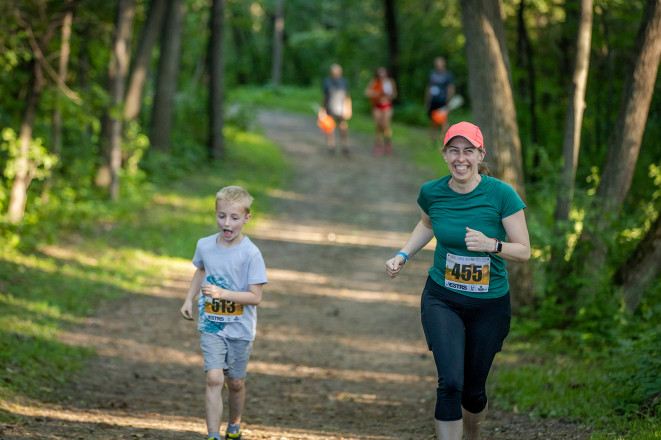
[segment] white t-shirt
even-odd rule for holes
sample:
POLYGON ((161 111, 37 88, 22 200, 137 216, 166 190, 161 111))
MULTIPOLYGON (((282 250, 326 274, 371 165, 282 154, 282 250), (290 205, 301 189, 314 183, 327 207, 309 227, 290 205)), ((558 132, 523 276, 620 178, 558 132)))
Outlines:
MULTIPOLYGON (((244 292, 249 291, 249 284, 263 284, 267 283, 265 264, 261 253, 248 237, 244 237, 238 245, 228 248, 224 248, 217 245, 218 233, 198 240, 193 260, 193 264, 198 268, 205 269, 206 275, 203 285, 213 284, 225 289, 244 292)), ((214 300, 206 297, 200 292, 198 303, 199 315, 198 330, 206 332, 220 334, 230 339, 246 340, 251 341, 255 339, 257 318, 257 307, 253 305, 243 305, 221 300, 214 300)))

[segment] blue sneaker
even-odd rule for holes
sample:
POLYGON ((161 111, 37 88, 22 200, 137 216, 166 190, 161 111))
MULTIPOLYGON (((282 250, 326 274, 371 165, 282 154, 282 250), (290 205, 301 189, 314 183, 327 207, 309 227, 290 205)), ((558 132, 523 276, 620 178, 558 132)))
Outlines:
POLYGON ((230 433, 226 433, 226 435, 225 440, 241 440, 241 437, 242 433, 240 430, 239 432, 234 434, 230 433))

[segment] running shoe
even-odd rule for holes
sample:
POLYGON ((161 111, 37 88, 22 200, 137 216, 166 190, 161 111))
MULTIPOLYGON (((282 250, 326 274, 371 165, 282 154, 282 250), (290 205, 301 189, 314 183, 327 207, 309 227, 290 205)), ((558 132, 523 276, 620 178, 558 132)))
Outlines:
POLYGON ((242 432, 240 430, 238 433, 234 434, 230 433, 226 433, 226 435, 225 439, 228 440, 241 440, 241 436, 242 432))

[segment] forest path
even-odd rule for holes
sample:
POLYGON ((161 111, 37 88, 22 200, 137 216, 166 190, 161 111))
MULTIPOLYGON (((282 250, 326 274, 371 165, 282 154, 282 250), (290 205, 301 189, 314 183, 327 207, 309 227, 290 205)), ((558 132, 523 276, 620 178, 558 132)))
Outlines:
MULTIPOLYGON (((351 135, 352 156, 328 155, 314 118, 263 110, 259 121, 267 137, 281 146, 295 170, 289 191, 271 191, 274 215, 260 218, 258 211, 247 233, 262 250, 270 278, 259 311, 258 333, 248 370, 247 401, 243 427, 246 439, 310 440, 333 439, 434 439, 432 416, 435 397, 435 367, 425 344, 419 318, 419 297, 433 253, 426 249, 409 262, 404 272, 394 281, 387 277, 383 264, 405 241, 419 218, 416 198, 421 183, 435 176, 424 175, 395 145, 395 155, 372 157, 370 137, 351 135)), ((89 321, 85 327, 62 335, 65 342, 94 345, 99 354, 74 379, 65 404, 36 404, 30 401, 10 408, 28 423, 3 428, 0 439, 202 439, 204 432, 204 380, 198 337, 193 324, 177 317, 193 271, 191 264, 173 264, 166 280, 156 280, 152 294, 131 294, 89 321)), ((533 420, 526 416, 492 409, 482 438, 495 440, 548 439, 588 439, 588 433, 574 425, 553 419, 533 420)))

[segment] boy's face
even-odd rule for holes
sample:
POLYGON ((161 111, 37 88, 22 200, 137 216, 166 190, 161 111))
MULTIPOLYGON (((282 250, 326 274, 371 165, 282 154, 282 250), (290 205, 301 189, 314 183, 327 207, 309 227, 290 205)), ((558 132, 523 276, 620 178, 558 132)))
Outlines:
POLYGON ((245 208, 240 204, 228 202, 218 202, 216 205, 216 212, 215 210, 217 224, 220 232, 220 240, 228 244, 232 244, 237 243, 237 239, 241 237, 241 233, 243 226, 250 220, 251 215, 247 213, 245 208))

